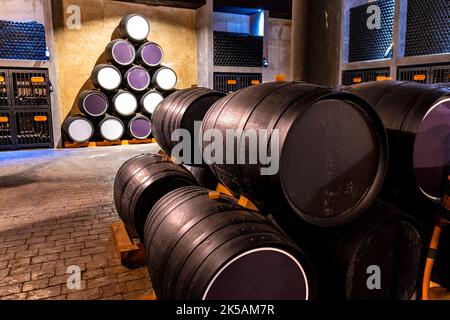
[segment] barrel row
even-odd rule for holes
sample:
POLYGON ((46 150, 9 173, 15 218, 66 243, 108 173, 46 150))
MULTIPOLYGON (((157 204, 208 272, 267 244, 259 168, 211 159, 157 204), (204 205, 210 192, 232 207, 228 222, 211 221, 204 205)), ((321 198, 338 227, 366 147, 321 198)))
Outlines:
POLYGON ((419 222, 399 210, 378 200, 353 223, 340 228, 319 229, 310 225, 287 223, 282 219, 275 222, 262 214, 239 206, 236 199, 223 195, 217 196, 208 189, 196 186, 194 177, 183 167, 170 162, 158 155, 141 155, 127 161, 120 169, 115 179, 114 198, 118 212, 131 234, 139 237, 144 244, 150 277, 157 296, 161 299, 224 300, 232 299, 263 300, 354 299, 411 299, 415 293, 421 272, 425 234, 419 222), (367 279, 375 272, 372 282, 367 279), (375 289, 382 282, 382 290, 375 289))
MULTIPOLYGON (((355 95, 311 84, 277 82, 247 88, 223 98, 209 89, 199 88, 181 90, 169 96, 156 108, 153 117, 155 139, 163 151, 181 159, 186 165, 197 166, 206 163, 219 181, 234 193, 252 199, 262 211, 274 214, 290 215, 316 225, 329 226, 344 224, 356 218, 372 203, 381 188, 387 168, 387 139, 383 124, 371 106, 355 95), (226 137, 230 131, 245 132, 252 130, 257 134, 262 131, 267 133, 268 140, 273 142, 274 150, 270 150, 270 145, 259 144, 255 150, 258 155, 278 152, 279 163, 273 163, 280 168, 271 175, 261 175, 262 170, 268 166, 259 160, 256 164, 241 164, 238 160, 245 138, 232 144, 223 143, 225 148, 231 145, 232 149, 226 149, 212 161, 206 158, 204 153, 208 148, 211 140, 205 137, 208 131, 219 132, 221 137, 226 137), (171 136, 179 128, 189 132, 191 137, 187 144, 183 138, 183 153, 171 154, 179 142, 171 136), (279 132, 279 137, 270 138, 273 131, 279 132), (190 157, 183 156, 186 151, 190 151, 190 157), (193 124, 197 120, 197 131, 193 124)), ((249 160, 251 148, 246 145, 244 158, 249 160)))
POLYGON ((170 91, 176 86, 177 80, 177 75, 170 67, 160 67, 154 70, 150 71, 139 65, 135 65, 123 72, 113 65, 107 64, 99 64, 94 69, 91 76, 91 80, 95 87, 107 92, 115 91, 121 88, 129 90, 136 93, 141 93, 146 91, 151 87, 157 90, 164 91, 170 91))
POLYGON ((75 115, 67 117, 63 124, 63 130, 72 142, 82 143, 90 141, 94 138, 97 140, 116 141, 126 137, 130 139, 144 140, 150 137, 152 132, 151 120, 147 117, 141 114, 137 114, 132 118, 125 122, 119 118, 108 114, 100 119, 94 121, 85 117, 82 115, 75 115))
POLYGON ((139 96, 125 90, 120 90, 116 93, 107 95, 100 91, 94 90, 83 90, 78 97, 77 102, 79 110, 89 118, 95 118, 104 116, 107 113, 111 113, 121 117, 128 117, 132 116, 138 111, 146 114, 151 117, 156 107, 164 98, 162 94, 154 90, 150 90, 138 98, 139 96))
MULTIPOLYGON (((426 218, 434 219, 432 213, 423 219, 424 212, 435 212, 442 192, 442 187, 449 172, 449 88, 394 81, 373 82, 350 87, 340 92, 327 88, 303 83, 269 83, 245 89, 215 101, 211 101, 209 110, 204 114, 204 108, 196 107, 190 97, 208 93, 208 88, 187 89, 170 96, 155 110, 154 126, 160 128, 155 136, 159 145, 169 155, 179 142, 172 139, 172 134, 177 129, 188 129, 193 139, 183 150, 190 149, 191 157, 181 157, 179 160, 190 166, 197 166, 199 157, 208 163, 208 159, 203 159, 211 139, 204 134, 215 129, 225 138, 227 130, 265 130, 269 133, 277 130, 279 134, 277 150, 279 156, 279 170, 273 175, 261 175, 261 170, 268 166, 260 162, 256 164, 230 164, 225 157, 229 156, 236 160, 239 152, 237 142, 232 150, 224 150, 222 158, 216 157, 209 167, 220 182, 234 193, 243 195, 254 201, 260 209, 277 215, 291 215, 293 219, 299 218, 309 223, 320 226, 342 225, 358 217, 371 204, 381 190, 382 197, 409 212, 413 212, 425 222, 426 218), (195 109, 199 110, 197 122, 203 113, 202 127, 199 133, 192 129, 192 118, 189 125, 172 119, 190 119, 195 109), (202 148, 194 143, 204 141, 202 148)), ((258 145, 257 152, 269 154, 270 150, 263 150, 258 145)), ((249 159, 248 148, 244 158, 249 159)))

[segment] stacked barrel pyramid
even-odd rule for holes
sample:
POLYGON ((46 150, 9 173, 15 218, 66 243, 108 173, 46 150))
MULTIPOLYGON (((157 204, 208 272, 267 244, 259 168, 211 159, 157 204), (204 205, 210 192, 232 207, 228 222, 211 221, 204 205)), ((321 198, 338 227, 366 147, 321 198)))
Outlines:
POLYGON ((77 101, 79 112, 68 117, 63 124, 63 130, 67 140, 78 143, 82 143, 95 140, 106 141, 117 141, 122 139, 143 140, 148 139, 152 134, 151 117, 155 109, 168 93, 173 91, 177 83, 177 75, 172 69, 161 65, 164 56, 163 49, 156 43, 148 41, 150 30, 150 23, 144 16, 132 14, 124 17, 121 21, 119 27, 120 38, 109 43, 105 52, 108 63, 97 65, 92 72, 91 81, 95 89, 82 91, 79 95, 77 101))

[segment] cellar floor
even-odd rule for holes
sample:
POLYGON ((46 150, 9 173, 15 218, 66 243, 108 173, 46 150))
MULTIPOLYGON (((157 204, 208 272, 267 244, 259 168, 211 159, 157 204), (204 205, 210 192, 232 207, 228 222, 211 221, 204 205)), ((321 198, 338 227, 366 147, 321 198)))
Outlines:
MULTIPOLYGON (((146 268, 131 271, 121 265, 119 255, 115 250, 112 239, 111 222, 120 220, 114 207, 112 191, 115 174, 121 165, 128 159, 140 153, 155 153, 159 150, 156 144, 150 145, 123 146, 77 149, 0 152, 0 300, 5 299, 137 299, 150 293, 151 287, 146 268), (81 289, 69 290, 67 286, 67 266, 79 266, 81 272, 81 289)), ((431 292, 433 299, 450 300, 450 296, 447 290, 435 287, 431 292)))
POLYGON ((112 191, 115 174, 123 162, 137 154, 158 151, 157 145, 134 145, 96 148, 7 152, 0 152, 0 299, 137 299, 151 290, 146 268, 130 271, 121 265, 119 255, 115 250, 112 240, 111 223, 119 219, 114 206, 112 191), (67 284, 67 266, 78 266, 81 270, 81 289, 69 290, 67 284))

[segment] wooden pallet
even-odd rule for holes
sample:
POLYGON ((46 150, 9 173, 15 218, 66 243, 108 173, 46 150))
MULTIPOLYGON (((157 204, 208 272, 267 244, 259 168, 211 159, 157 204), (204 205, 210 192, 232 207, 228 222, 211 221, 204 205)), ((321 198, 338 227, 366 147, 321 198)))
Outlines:
POLYGON ((64 147, 67 148, 87 148, 100 147, 109 146, 126 145, 147 144, 156 143, 156 139, 145 139, 143 140, 130 140, 108 141, 91 142, 79 143, 70 143, 68 142, 64 143, 64 147))
POLYGON ((123 222, 118 221, 112 224, 112 229, 113 237, 116 249, 120 253, 122 265, 132 270, 140 268, 146 266, 144 247, 142 243, 135 243, 130 237, 123 222))
MULTIPOLYGON (((259 212, 259 210, 255 204, 250 200, 243 196, 238 197, 240 198, 236 198, 238 201, 238 205, 250 210, 257 211, 259 212)), ((231 191, 226 187, 223 185, 219 183, 219 184, 216 189, 216 192, 220 194, 224 194, 233 197, 235 197, 231 191)))
POLYGON ((142 296, 139 300, 151 301, 158 300, 158 299, 156 295, 153 290, 147 295, 142 296))

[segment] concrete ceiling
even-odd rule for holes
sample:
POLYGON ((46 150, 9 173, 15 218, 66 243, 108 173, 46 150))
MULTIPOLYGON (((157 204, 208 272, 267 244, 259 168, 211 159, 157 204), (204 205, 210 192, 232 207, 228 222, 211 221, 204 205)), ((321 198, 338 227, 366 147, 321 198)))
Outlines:
POLYGON ((130 0, 126 1, 116 0, 122 2, 141 3, 139 4, 157 5, 175 7, 183 8, 196 9, 206 4, 206 0, 152 0, 130 0))
MULTIPOLYGON (((238 0, 214 0, 214 5, 218 11, 225 11, 238 13, 241 10, 238 8, 259 9, 269 10, 271 17, 287 19, 291 19, 292 13, 292 0, 244 0, 246 1, 238 0)), ((207 0, 130 0, 128 1, 121 1, 123 2, 142 3, 140 4, 156 5, 176 7, 193 9, 197 9, 205 4, 207 0)), ((115 0, 120 1, 122 0, 115 0)))

